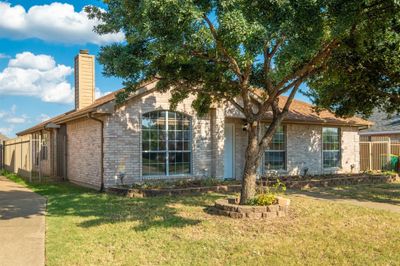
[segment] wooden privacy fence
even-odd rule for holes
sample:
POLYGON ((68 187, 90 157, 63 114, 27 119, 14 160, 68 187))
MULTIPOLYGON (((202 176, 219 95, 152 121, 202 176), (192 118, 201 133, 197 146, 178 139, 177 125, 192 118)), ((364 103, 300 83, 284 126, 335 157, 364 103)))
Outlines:
POLYGON ((3 167, 3 145, 1 140, 0 142, 0 169, 4 168, 3 167))
POLYGON ((33 139, 30 134, 26 136, 18 137, 4 142, 3 155, 3 168, 8 171, 16 173, 23 177, 28 178, 32 181, 33 178, 39 177, 41 180, 41 162, 40 153, 42 149, 42 141, 39 139, 33 139))
POLYGON ((19 137, 14 139, 8 140, 4 142, 4 168, 8 171, 13 172, 25 177, 30 177, 32 170, 31 137, 29 136, 19 137))
POLYGON ((398 170, 398 158, 400 155, 400 142, 391 142, 389 138, 382 138, 369 141, 365 141, 361 138, 360 145, 360 171, 377 170, 398 170))

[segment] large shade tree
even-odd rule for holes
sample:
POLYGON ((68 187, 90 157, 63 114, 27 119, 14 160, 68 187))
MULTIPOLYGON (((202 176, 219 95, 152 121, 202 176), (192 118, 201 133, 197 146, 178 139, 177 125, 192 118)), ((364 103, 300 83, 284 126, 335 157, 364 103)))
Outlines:
POLYGON ((117 97, 122 102, 128 94, 137 89, 142 80, 158 77, 157 90, 162 91, 172 90, 171 108, 191 94, 197 95, 193 107, 201 114, 207 113, 213 102, 228 102, 242 112, 248 125, 248 143, 246 151, 241 196, 241 205, 245 203, 255 195, 257 169, 264 151, 284 118, 301 84, 308 84, 311 88, 309 93, 320 106, 331 109, 342 115, 358 113, 368 113, 376 102, 389 106, 382 99, 388 98, 397 103, 399 91, 399 37, 400 21, 398 0, 164 0, 106 0, 108 10, 102 10, 95 7, 87 7, 88 16, 99 18, 102 22, 95 30, 100 34, 123 31, 126 37, 126 42, 102 47, 99 57, 106 75, 122 77, 125 81, 126 91, 117 97), (260 128, 267 115, 272 118, 266 130, 260 128), (278 101, 285 101, 283 105, 278 105, 278 101))

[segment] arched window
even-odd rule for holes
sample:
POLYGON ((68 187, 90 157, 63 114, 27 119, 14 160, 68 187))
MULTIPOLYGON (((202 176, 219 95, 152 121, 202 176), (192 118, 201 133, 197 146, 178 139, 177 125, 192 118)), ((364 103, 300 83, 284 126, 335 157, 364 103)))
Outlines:
POLYGON ((177 112, 165 111, 156 111, 148 113, 142 115, 142 173, 144 176, 177 175, 186 175, 191 174, 191 121, 190 117, 177 112))

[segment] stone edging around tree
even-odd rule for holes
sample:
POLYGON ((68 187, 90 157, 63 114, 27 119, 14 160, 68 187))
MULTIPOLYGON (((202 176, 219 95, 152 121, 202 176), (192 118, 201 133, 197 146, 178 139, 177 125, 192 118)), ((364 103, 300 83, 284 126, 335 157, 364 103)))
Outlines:
POLYGON ((216 214, 238 219, 246 218, 253 219, 273 219, 279 217, 284 217, 287 215, 290 203, 290 200, 281 197, 277 197, 278 203, 273 205, 265 206, 239 205, 237 204, 235 199, 217 199, 214 206, 211 211, 216 214))

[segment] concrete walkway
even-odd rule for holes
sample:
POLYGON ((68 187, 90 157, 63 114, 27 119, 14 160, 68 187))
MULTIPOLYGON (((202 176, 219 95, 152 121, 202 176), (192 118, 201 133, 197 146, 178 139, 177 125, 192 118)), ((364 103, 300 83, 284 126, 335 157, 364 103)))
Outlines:
POLYGON ((291 190, 290 195, 299 197, 303 197, 315 199, 319 200, 332 201, 340 203, 352 204, 353 205, 364 207, 381 210, 391 211, 393 212, 400 213, 400 206, 394 204, 377 202, 361 200, 353 199, 342 198, 342 197, 329 194, 325 194, 320 192, 298 191, 292 191, 291 190))
POLYGON ((46 199, 28 189, 9 180, 0 175, 0 266, 17 265, 44 265, 45 261, 45 213, 46 199))

